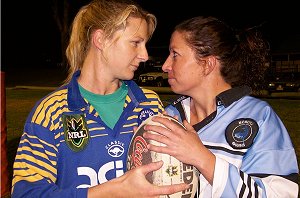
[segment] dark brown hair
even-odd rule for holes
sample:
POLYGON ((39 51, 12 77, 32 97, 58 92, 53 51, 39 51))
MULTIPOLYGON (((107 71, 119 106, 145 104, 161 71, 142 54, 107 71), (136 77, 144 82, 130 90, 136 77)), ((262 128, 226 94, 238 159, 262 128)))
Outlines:
POLYGON ((246 30, 237 32, 232 28, 222 21, 214 17, 208 17, 198 16, 200 17, 195 17, 182 22, 175 27, 175 31, 183 33, 187 44, 194 50, 196 59, 199 60, 203 57, 212 55, 217 57, 221 64, 221 74, 226 82, 230 84, 233 87, 243 85, 248 85, 254 90, 261 90, 263 85, 264 73, 268 66, 270 61, 269 44, 264 40, 263 35, 259 32, 257 28, 246 29, 246 30))

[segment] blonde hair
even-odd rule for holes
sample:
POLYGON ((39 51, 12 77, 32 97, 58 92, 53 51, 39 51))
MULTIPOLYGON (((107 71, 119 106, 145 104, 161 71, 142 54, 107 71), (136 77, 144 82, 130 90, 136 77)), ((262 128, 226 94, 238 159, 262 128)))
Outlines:
POLYGON ((148 27, 148 38, 151 37, 156 27, 157 23, 156 17, 152 14, 144 10, 138 5, 132 1, 118 0, 94 0, 86 5, 80 8, 78 12, 73 21, 69 43, 69 44, 66 50, 66 56, 68 61, 69 67, 68 75, 64 83, 69 83, 73 75, 76 71, 81 69, 85 58, 90 47, 90 41, 91 35, 95 30, 100 29, 103 31, 104 37, 105 39, 112 38, 115 32, 121 29, 125 29, 127 20, 130 17, 140 18, 146 20, 148 27))

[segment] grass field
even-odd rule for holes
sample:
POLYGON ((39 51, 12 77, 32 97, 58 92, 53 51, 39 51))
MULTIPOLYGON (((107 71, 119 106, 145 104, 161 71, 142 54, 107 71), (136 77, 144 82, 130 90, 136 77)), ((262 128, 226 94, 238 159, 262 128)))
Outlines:
MULTIPOLYGON (((47 90, 21 89, 6 89, 6 109, 7 131, 7 154, 8 158, 9 166, 8 170, 10 179, 12 174, 12 165, 20 137, 23 131, 23 126, 27 116, 29 112, 37 101, 50 92, 47 90)), ((274 99, 264 99, 271 105, 278 114, 284 123, 288 130, 296 150, 298 161, 300 156, 300 116, 300 100, 274 99)), ((164 101, 168 101, 169 98, 174 97, 174 95, 161 95, 161 99, 164 101)))

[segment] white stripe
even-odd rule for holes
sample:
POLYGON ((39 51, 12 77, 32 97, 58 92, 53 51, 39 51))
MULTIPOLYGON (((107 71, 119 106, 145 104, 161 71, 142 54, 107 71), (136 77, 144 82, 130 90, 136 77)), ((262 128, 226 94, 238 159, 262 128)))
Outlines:
POLYGON ((188 98, 182 101, 181 102, 183 109, 184 109, 186 118, 188 123, 190 123, 190 98, 188 98))
POLYGON ((246 149, 235 149, 233 148, 227 144, 220 143, 216 143, 210 142, 202 141, 204 145, 210 146, 221 147, 225 148, 232 151, 242 152, 246 152, 248 150, 246 149))
POLYGON ((228 177, 229 165, 225 160, 223 160, 216 156, 216 160, 214 172, 213 186, 212 193, 212 197, 221 197, 226 185, 228 177))

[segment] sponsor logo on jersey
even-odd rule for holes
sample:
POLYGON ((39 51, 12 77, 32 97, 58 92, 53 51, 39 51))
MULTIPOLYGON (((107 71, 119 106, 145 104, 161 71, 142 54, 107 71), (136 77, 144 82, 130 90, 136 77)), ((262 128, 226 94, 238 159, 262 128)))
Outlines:
POLYGON ((119 157, 123 155, 124 151, 124 143, 123 143, 119 141, 115 141, 111 142, 104 147, 107 149, 108 154, 112 157, 119 157))
POLYGON ((84 116, 83 114, 73 114, 71 115, 63 115, 62 119, 63 119, 64 136, 66 144, 67 144, 70 149, 76 152, 83 150, 87 145, 89 141, 90 135, 89 137, 89 133, 84 116))
POLYGON ((76 181, 80 183, 77 187, 78 188, 87 188, 98 185, 98 184, 102 184, 114 178, 122 176, 124 174, 123 167, 123 161, 121 160, 117 160, 115 161, 110 161, 102 165, 99 169, 95 169, 92 167, 87 167, 89 166, 83 167, 78 167, 77 169, 77 173, 79 177, 80 178, 76 181))
POLYGON ((143 121, 152 116, 155 115, 154 111, 150 109, 144 109, 139 113, 138 120, 138 125, 140 125, 143 121))
POLYGON ((230 146, 236 149, 242 149, 249 148, 253 143, 253 141, 257 134, 258 130, 258 125, 256 121, 250 118, 241 118, 233 121, 227 126, 225 133, 226 139, 230 146))
POLYGON ((183 95, 181 96, 174 101, 173 101, 172 105, 174 106, 181 102, 183 100, 187 98, 188 97, 183 95))

